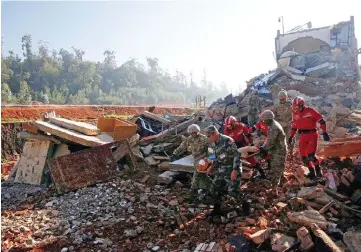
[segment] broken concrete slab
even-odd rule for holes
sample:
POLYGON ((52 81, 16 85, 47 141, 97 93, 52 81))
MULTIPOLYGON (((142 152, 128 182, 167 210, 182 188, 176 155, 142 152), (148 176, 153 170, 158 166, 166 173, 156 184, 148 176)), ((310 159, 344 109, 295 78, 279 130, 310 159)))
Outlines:
POLYGON ((273 251, 282 252, 289 248, 293 245, 296 240, 295 238, 291 237, 281 233, 274 233, 271 238, 271 242, 272 248, 273 251))
POLYGON ((69 151, 69 146, 66 144, 60 144, 55 147, 55 152, 54 150, 53 158, 55 158, 66 155, 71 154, 70 149, 69 151))
POLYGON ((50 133, 51 134, 65 139, 85 146, 94 147, 102 145, 108 143, 99 139, 99 136, 95 137, 96 136, 89 136, 67 129, 66 129, 51 123, 42 121, 36 121, 35 124, 41 131, 50 133))
POLYGON ((348 249, 352 252, 359 252, 361 247, 361 232, 349 231, 348 231, 344 233, 343 237, 343 241, 346 245, 348 249))
POLYGON ((62 193, 78 189, 101 182, 105 181, 116 176, 118 167, 112 153, 113 143, 108 144, 80 151, 70 154, 48 160, 48 163, 53 181, 58 192, 62 193))
POLYGON ((169 157, 165 156, 152 155, 154 156, 152 157, 156 160, 164 161, 168 161, 171 159, 169 157))
POLYGON ((55 137, 48 136, 41 134, 34 134, 29 132, 23 131, 22 131, 17 134, 17 136, 18 138, 30 140, 48 141, 51 141, 55 143, 56 144, 61 144, 61 140, 60 142, 59 140, 54 138, 55 137))
POLYGON ((314 199, 323 196, 325 193, 323 189, 322 188, 312 187, 301 187, 300 191, 297 193, 297 197, 299 197, 307 200, 310 199, 314 199))
POLYGON ((190 172, 194 172, 195 170, 195 168, 194 159, 192 155, 188 155, 188 156, 170 163, 170 170, 173 171, 179 171, 190 172))
POLYGON ((153 144, 150 144, 144 147, 140 147, 140 149, 145 156, 149 156, 150 155, 153 148, 153 144))
POLYGON ((30 141, 26 141, 24 145, 22 155, 21 153, 20 159, 16 165, 16 173, 15 177, 14 182, 19 183, 24 183, 36 185, 40 185, 43 177, 43 174, 46 163, 47 158, 52 154, 52 141, 44 141, 32 140, 30 141))
POLYGON ((306 211, 296 212, 289 212, 288 211, 287 216, 290 221, 295 222, 308 227, 312 227, 310 226, 315 223, 321 228, 325 230, 329 227, 331 227, 335 225, 334 223, 330 222, 327 221, 325 217, 321 215, 318 211, 314 210, 304 210, 306 211))
POLYGON ((179 175, 179 172, 171 171, 166 171, 164 172, 157 177, 157 182, 161 184, 167 184, 171 183, 174 179, 175 177, 179 175))
POLYGON ((51 117, 50 116, 49 121, 54 124, 62 127, 68 129, 73 130, 80 133, 91 136, 95 136, 100 134, 100 130, 95 126, 94 125, 83 122, 79 122, 58 117, 51 117))

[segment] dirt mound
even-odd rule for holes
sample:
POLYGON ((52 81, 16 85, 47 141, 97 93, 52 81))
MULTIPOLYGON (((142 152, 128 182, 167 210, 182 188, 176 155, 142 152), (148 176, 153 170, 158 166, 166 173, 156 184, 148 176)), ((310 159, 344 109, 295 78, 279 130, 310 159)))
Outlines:
MULTIPOLYGON (((140 114, 149 108, 145 106, 23 106, 16 106, 14 107, 2 107, 1 112, 2 122, 4 123, 31 121, 37 119, 39 119, 42 113, 54 110, 58 116, 65 118, 79 120, 96 119, 103 116, 107 116, 111 115, 118 116, 131 116, 140 114)), ((186 115, 191 113, 191 108, 186 108, 156 107, 153 113, 158 114, 186 115)))

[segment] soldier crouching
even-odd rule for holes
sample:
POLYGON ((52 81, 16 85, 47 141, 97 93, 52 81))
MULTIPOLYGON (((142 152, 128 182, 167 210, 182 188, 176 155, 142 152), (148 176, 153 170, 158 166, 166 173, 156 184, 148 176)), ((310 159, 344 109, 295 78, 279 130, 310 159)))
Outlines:
MULTIPOLYGON (((241 200, 240 185, 240 181, 242 169, 240 161, 240 155, 237 149, 237 147, 233 139, 225 135, 219 133, 217 129, 213 126, 209 126, 206 130, 206 133, 209 139, 213 144, 213 148, 216 159, 211 167, 207 170, 208 174, 212 174, 212 185, 210 195, 214 204, 214 209, 212 213, 213 216, 221 214, 221 209, 222 197, 226 195, 231 196, 237 200, 241 200)), ((249 215, 249 204, 245 201, 243 204, 243 211, 245 215, 249 215)))

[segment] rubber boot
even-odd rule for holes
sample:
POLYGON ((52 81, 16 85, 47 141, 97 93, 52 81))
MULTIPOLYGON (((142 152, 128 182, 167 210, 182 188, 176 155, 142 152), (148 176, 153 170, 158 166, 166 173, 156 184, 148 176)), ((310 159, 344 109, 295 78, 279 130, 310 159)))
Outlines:
POLYGON ((321 167, 318 165, 316 165, 315 168, 316 172, 316 176, 319 178, 323 177, 321 170, 321 167))
POLYGON ((308 168, 309 170, 308 178, 312 180, 316 177, 315 175, 315 171, 314 167, 310 167, 308 168))
POLYGON ((255 167, 259 172, 261 176, 261 179, 266 179, 266 177, 265 173, 259 163, 257 163, 255 167))
POLYGON ((216 203, 214 206, 214 207, 210 215, 210 216, 214 217, 215 216, 220 216, 222 214, 221 209, 221 205, 220 203, 216 203))
POLYGON ((242 211, 244 216, 249 216, 250 214, 250 207, 251 209, 250 204, 248 201, 244 201, 242 204, 242 211))

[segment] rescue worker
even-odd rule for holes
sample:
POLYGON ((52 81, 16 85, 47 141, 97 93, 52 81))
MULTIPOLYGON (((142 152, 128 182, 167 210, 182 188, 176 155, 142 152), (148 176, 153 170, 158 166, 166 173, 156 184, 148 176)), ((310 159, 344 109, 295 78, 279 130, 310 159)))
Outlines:
POLYGON ((174 150, 172 155, 171 160, 177 159, 178 156, 187 151, 191 152, 194 158, 195 170, 192 180, 191 185, 191 189, 189 195, 189 199, 193 199, 197 194, 198 189, 209 189, 211 182, 210 178, 208 176, 204 176, 204 174, 199 174, 197 171, 197 165, 199 160, 207 156, 208 147, 210 146, 210 142, 206 136, 200 133, 200 128, 197 124, 193 124, 188 127, 187 131, 190 135, 183 141, 179 147, 174 150))
POLYGON ((323 137, 326 142, 330 140, 327 130, 326 123, 321 114, 315 109, 304 105, 304 99, 301 97, 295 97, 292 102, 292 108, 293 112, 292 121, 290 136, 287 143, 291 144, 294 136, 298 131, 299 135, 299 143, 300 153, 304 164, 308 167, 310 172, 308 176, 312 179, 315 178, 315 174, 318 177, 322 177, 322 173, 319 160, 316 155, 316 151, 318 142, 318 133, 316 124, 319 123, 323 133, 323 137))
POLYGON ((257 90, 253 90, 249 99, 248 102, 249 109, 248 114, 248 124, 249 126, 253 126, 258 120, 258 116, 261 111, 261 102, 258 96, 258 92, 257 90))
POLYGON ((273 111, 275 116, 275 120, 279 122, 283 128, 286 135, 288 137, 291 128, 292 118, 292 105, 290 101, 288 101, 288 95, 286 91, 282 90, 278 93, 279 103, 274 106, 272 110, 273 111))
MULTIPOLYGON (((257 134, 260 138, 263 135, 266 139, 264 140, 264 144, 267 140, 268 130, 268 125, 264 122, 261 120, 259 120, 255 125, 249 128, 249 131, 250 133, 257 132, 257 134)), ((271 155, 267 153, 263 158, 266 160, 267 164, 267 169, 270 170, 271 166, 270 162, 271 160, 271 155)), ((259 118, 261 115, 260 113, 259 118)))
POLYGON ((286 157, 287 151, 287 145, 286 140, 285 133, 281 125, 274 118, 274 113, 270 110, 264 110, 260 116, 260 118, 263 122, 267 124, 269 128, 268 133, 267 141, 260 147, 260 153, 263 154, 269 153, 272 158, 270 162, 271 170, 268 176, 272 184, 272 186, 277 194, 277 188, 283 175, 285 168, 286 157))
MULTIPOLYGON (((224 122, 225 127, 224 134, 230 137, 235 141, 237 148, 253 145, 253 141, 252 136, 249 132, 249 130, 246 125, 240 122, 237 122, 237 119, 233 116, 228 116, 225 120, 225 124, 224 122)), ((261 178, 265 178, 265 174, 259 163, 256 160, 254 156, 246 158, 246 161, 248 161, 252 167, 256 169, 260 172, 261 178)))
MULTIPOLYGON (((242 168, 240 161, 240 155, 237 149, 237 147, 233 139, 228 136, 219 133, 215 126, 212 125, 206 128, 206 133, 209 139, 213 144, 213 148, 216 159, 211 167, 206 171, 210 174, 212 174, 213 178, 211 190, 211 197, 214 202, 214 209, 211 215, 217 215, 221 213, 221 208, 222 196, 228 194, 236 199, 240 199, 240 181, 242 168)), ((249 214, 249 204, 245 201, 242 206, 244 214, 249 214)))

